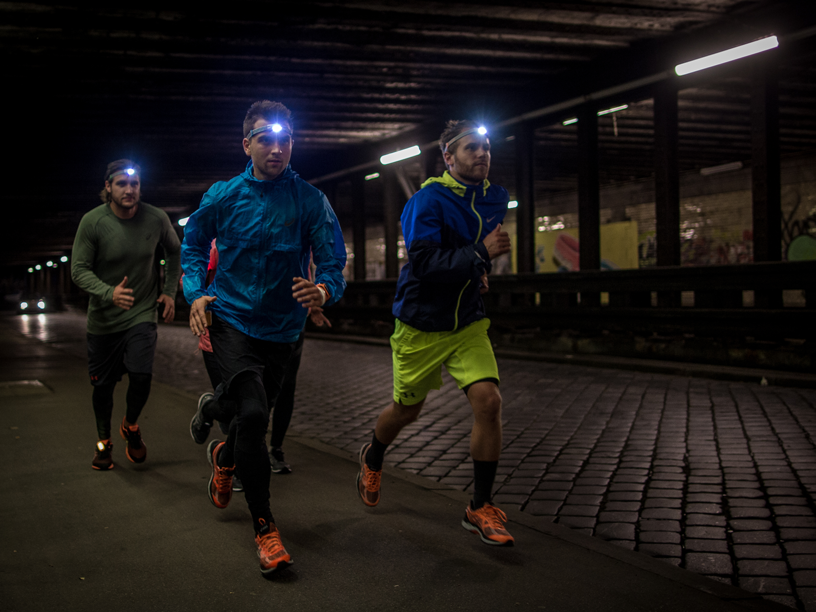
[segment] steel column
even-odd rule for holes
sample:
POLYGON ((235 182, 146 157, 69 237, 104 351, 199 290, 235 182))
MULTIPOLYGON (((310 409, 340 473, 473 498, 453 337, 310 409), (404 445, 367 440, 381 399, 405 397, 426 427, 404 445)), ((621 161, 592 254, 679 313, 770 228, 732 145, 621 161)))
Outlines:
POLYGON ((365 204, 365 181, 363 175, 352 175, 351 182, 352 215, 353 253, 354 253, 353 274, 354 281, 364 281, 366 277, 366 227, 365 204))
MULTIPOLYGON (((584 271, 600 269, 600 200, 598 146, 598 132, 597 109, 592 104, 584 104, 578 112, 578 146, 579 166, 578 173, 579 253, 580 269, 584 271)), ((581 293, 581 306, 600 306, 600 293, 581 293)))
MULTIPOLYGON (((754 262, 777 261, 781 260, 781 183, 778 83, 776 74, 777 64, 775 56, 760 57, 754 66, 751 114, 752 128, 752 197, 754 262)), ((756 292, 755 297, 755 306, 760 308, 777 307, 782 305, 782 294, 778 292, 756 292)))
POLYGON ((397 255, 398 247, 397 242, 399 233, 398 228, 401 207, 400 201, 404 202, 406 198, 402 198, 397 176, 395 172, 389 169, 383 172, 384 184, 383 204, 384 210, 385 262, 385 277, 390 279, 397 278, 399 271, 399 264, 397 255))
POLYGON ((519 204, 516 210, 517 230, 516 243, 517 265, 517 273, 531 273, 536 272, 535 265, 535 200, 534 177, 534 127, 529 121, 517 125, 515 131, 515 166, 516 198, 519 204))

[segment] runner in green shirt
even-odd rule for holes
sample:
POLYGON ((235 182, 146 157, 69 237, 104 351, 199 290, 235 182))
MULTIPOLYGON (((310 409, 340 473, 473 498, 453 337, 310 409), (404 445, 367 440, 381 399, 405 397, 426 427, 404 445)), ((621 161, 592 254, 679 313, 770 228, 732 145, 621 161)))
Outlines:
POLYGON ((166 323, 172 321, 175 313, 175 297, 180 275, 180 242, 165 212, 140 200, 140 167, 130 160, 122 159, 109 163, 105 173, 105 187, 100 195, 105 203, 86 213, 81 220, 73 246, 71 273, 73 281, 90 295, 87 320, 89 374, 93 390, 92 400, 99 439, 91 466, 98 470, 112 469, 111 420, 115 385, 126 372, 129 379, 126 414, 119 429, 121 437, 127 441, 126 455, 131 462, 140 463, 147 457, 137 420, 149 396, 157 334, 158 309, 166 323), (165 261, 165 281, 162 289, 157 261, 159 244, 163 248, 165 261))

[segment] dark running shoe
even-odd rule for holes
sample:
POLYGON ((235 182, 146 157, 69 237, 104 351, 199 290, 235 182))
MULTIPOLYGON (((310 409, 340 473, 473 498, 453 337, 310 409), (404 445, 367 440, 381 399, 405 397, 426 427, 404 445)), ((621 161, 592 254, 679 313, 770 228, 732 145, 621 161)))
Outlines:
POLYGON ((283 449, 272 447, 269 451, 271 468, 272 472, 278 474, 288 474, 292 472, 291 466, 285 460, 283 449))
POLYGON ((120 426, 120 434, 123 439, 127 441, 126 455, 131 462, 136 463, 141 463, 145 461, 146 457, 146 447, 142 439, 139 426, 137 424, 127 427, 124 418, 120 426))
POLYGON ((266 575, 283 568, 289 565, 293 562, 291 557, 282 544, 280 534, 275 525, 260 519, 263 524, 256 536, 255 540, 257 548, 257 552, 260 562, 260 569, 262 574, 266 575))
POLYGON ((212 471, 209 479, 208 488, 208 497, 213 505, 221 509, 226 508, 231 500, 233 481, 234 466, 230 467, 220 467, 217 463, 217 455, 221 448, 225 443, 216 439, 211 441, 207 448, 207 453, 208 461, 212 467, 212 471))
POLYGON ((243 492, 244 488, 242 483, 238 476, 234 474, 233 476, 232 483, 232 491, 235 492, 243 492))
POLYGON ((514 546, 514 539, 503 526, 507 521, 506 513, 489 503, 476 510, 472 510, 469 504, 466 510, 466 514, 461 523, 463 527, 472 533, 479 535, 484 543, 497 546, 514 546))
POLYGON ((115 468, 112 459, 112 444, 109 439, 106 441, 98 441, 96 447, 92 464, 93 469, 98 470, 109 470, 115 468))
POLYGON ((197 444, 204 444, 209 435, 212 424, 207 422, 204 417, 203 410, 204 406, 214 397, 214 393, 203 393, 198 400, 197 410, 192 419, 190 425, 190 432, 193 439, 197 444))
POLYGON ((380 489, 382 470, 375 471, 369 468, 365 462, 365 457, 370 444, 364 444, 360 451, 359 456, 360 471, 357 476, 357 487, 358 493, 364 504, 370 507, 376 506, 379 502, 380 498, 380 489))

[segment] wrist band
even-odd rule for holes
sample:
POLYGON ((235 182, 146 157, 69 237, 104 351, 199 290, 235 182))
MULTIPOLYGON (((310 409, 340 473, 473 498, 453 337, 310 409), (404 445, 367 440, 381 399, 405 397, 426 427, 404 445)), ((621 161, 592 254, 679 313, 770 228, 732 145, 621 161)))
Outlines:
POLYGON ((327 302, 330 298, 331 296, 326 287, 325 284, 321 283, 322 284, 317 284, 316 286, 321 292, 323 296, 323 301, 321 305, 321 306, 327 302))

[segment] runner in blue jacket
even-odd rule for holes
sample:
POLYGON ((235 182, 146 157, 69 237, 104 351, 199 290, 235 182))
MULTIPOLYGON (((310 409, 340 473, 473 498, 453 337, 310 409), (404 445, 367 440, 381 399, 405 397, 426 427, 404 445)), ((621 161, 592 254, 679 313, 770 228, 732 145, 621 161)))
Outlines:
POLYGON ((265 101, 252 104, 244 120, 244 151, 252 159, 242 175, 214 185, 204 196, 199 209, 189 217, 181 250, 184 295, 191 305, 190 328, 199 336, 209 327, 210 340, 223 378, 226 395, 237 403, 238 414, 225 442, 213 439, 206 450, 212 468, 207 496, 217 508, 226 508, 231 499, 233 472, 237 470, 252 517, 261 570, 265 575, 293 562, 284 547, 270 508, 270 465, 265 443, 270 406, 279 394, 309 310, 337 302, 344 290, 343 265, 335 253, 344 250, 335 231, 338 222, 324 194, 304 181, 289 166, 293 142, 291 112, 281 103, 265 101), (215 239, 220 261, 211 285, 206 282, 211 240, 215 239), (308 278, 310 251, 316 264, 315 283, 308 278))
POLYGON ((501 410, 498 369, 487 332, 489 325, 480 294, 487 290, 491 260, 510 251, 510 238, 501 228, 509 198, 506 190, 487 181, 490 164, 490 142, 485 130, 472 121, 450 121, 439 139, 447 170, 441 178, 430 178, 406 205, 401 220, 409 260, 400 273, 393 310, 397 322, 391 340, 394 383, 393 402, 380 414, 371 443, 364 444, 359 453, 358 494, 368 507, 379 504, 382 465, 385 451, 404 427, 418 418, 429 391, 442 387, 441 369, 443 364, 470 401, 475 416, 470 447, 474 465, 474 495, 461 524, 488 544, 510 546, 515 542, 505 527, 506 515, 491 503, 493 486, 502 445, 501 410))

